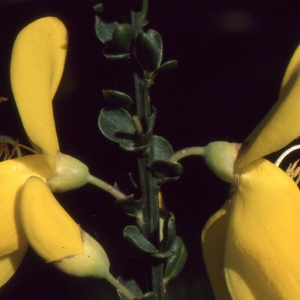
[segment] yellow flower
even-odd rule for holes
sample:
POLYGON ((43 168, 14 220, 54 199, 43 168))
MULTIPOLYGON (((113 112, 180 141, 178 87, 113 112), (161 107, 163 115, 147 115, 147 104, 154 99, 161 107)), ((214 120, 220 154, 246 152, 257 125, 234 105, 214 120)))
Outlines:
MULTIPOLYGON (((216 174, 232 184, 232 195, 222 208, 209 219, 202 232, 202 242, 204 258, 216 299, 300 299, 300 192, 295 182, 283 171, 263 157, 286 146, 300 135, 300 47, 298 47, 291 60, 284 76, 280 92, 279 99, 268 114, 247 138, 238 153, 237 144, 231 144, 224 142, 215 142, 223 151, 205 158, 216 174), (213 162, 215 157, 226 167, 220 167, 227 175, 222 173, 213 162)), ((212 144, 207 147, 215 148, 212 144)))
POLYGON ((16 158, 0 162, 0 189, 1 193, 0 212, 0 286, 6 283, 16 270, 21 262, 24 256, 29 243, 41 257, 48 261, 55 261, 55 265, 68 273, 79 276, 91 276, 102 277, 108 274, 109 263, 106 255, 102 247, 78 226, 54 198, 52 192, 69 190, 81 186, 86 183, 89 175, 87 167, 76 159, 59 152, 59 148, 52 108, 52 101, 58 87, 63 71, 67 48, 67 32, 63 24, 57 18, 47 17, 35 21, 23 29, 17 37, 12 51, 11 70, 11 78, 12 88, 18 109, 26 132, 36 154, 16 158))

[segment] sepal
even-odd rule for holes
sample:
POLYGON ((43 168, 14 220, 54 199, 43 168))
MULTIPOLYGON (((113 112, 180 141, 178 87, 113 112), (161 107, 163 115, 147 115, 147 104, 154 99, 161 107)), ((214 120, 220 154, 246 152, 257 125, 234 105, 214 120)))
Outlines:
POLYGON ((87 277, 104 278, 109 275, 109 270, 110 264, 106 253, 100 244, 85 231, 81 230, 84 252, 83 254, 69 256, 50 262, 52 264, 57 268, 67 274, 79 277, 87 277))
POLYGON ((57 157, 56 174, 51 177, 47 180, 47 183, 50 188, 52 192, 63 192, 81 187, 87 183, 90 176, 89 171, 87 166, 77 159, 65 154, 58 152, 57 157))

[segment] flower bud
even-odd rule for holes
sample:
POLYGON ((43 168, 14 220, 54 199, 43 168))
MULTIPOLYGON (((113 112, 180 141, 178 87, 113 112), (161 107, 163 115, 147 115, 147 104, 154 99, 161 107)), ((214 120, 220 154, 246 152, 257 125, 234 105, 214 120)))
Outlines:
POLYGON ((109 275, 109 270, 110 264, 106 253, 100 244, 87 233, 81 229, 84 251, 84 253, 65 257, 51 262, 56 267, 67 274, 79 277, 89 277, 104 278, 109 275))
POLYGON ((86 184, 90 176, 89 171, 87 166, 77 159, 65 154, 58 152, 57 157, 56 174, 49 178, 47 182, 52 192, 63 192, 74 189, 78 188, 86 184))
POLYGON ((207 145, 204 149, 204 160, 207 165, 215 174, 217 176, 226 182, 230 183, 234 183, 234 164, 237 157, 240 146, 240 144, 234 143, 223 142, 222 140, 217 142, 213 142, 207 145))

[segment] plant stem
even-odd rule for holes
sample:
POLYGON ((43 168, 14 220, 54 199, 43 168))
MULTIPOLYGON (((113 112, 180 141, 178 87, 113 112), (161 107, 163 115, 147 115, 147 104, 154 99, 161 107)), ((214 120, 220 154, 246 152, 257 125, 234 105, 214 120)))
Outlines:
POLYGON ((123 285, 111 274, 109 274, 105 279, 111 284, 119 291, 123 294, 129 299, 132 300, 136 298, 136 296, 132 294, 130 290, 129 290, 123 285))
MULTIPOLYGON (((159 190, 156 184, 155 179, 150 172, 149 168, 153 161, 153 151, 152 142, 150 142, 149 148, 141 155, 137 157, 140 180, 140 185, 142 196, 145 202, 145 205, 143 210, 145 223, 143 231, 147 239, 157 247, 159 244, 159 215, 158 192, 159 190)), ((134 75, 135 95, 136 105, 136 112, 144 128, 144 132, 148 132, 152 125, 151 118, 151 108, 149 95, 149 91, 152 81, 142 78, 135 72, 134 75)), ((154 264, 152 258, 149 261, 147 274, 151 273, 151 279, 147 277, 147 282, 151 283, 147 291, 154 291, 158 296, 159 300, 163 300, 163 263, 154 264)), ((137 35, 142 29, 142 13, 140 12, 131 11, 131 21, 137 35)))
POLYGON ((168 160, 172 162, 176 162, 185 157, 193 155, 203 156, 205 151, 205 148, 203 147, 189 147, 176 152, 169 157, 168 160))
POLYGON ((106 182, 92 175, 89 176, 88 182, 104 190, 109 193, 113 196, 118 200, 124 200, 126 199, 126 195, 125 195, 121 192, 106 182))

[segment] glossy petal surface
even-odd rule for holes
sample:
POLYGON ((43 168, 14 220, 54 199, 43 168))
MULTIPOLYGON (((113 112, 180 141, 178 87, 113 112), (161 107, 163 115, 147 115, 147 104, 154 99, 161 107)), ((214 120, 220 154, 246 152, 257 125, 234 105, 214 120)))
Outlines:
POLYGON ((57 201, 44 181, 37 177, 31 177, 26 182, 20 194, 20 210, 21 220, 25 234, 30 244, 39 255, 47 261, 51 261, 60 259, 64 257, 84 253, 83 244, 79 226, 68 214, 57 201))
POLYGON ((289 64, 283 79, 280 92, 279 98, 273 107, 265 117, 248 137, 245 141, 246 145, 244 152, 238 160, 236 164, 238 168, 242 168, 253 161, 281 149, 297 138, 300 134, 300 106, 299 102, 300 88, 300 45, 296 50, 289 64))
POLYGON ((227 234, 225 253, 225 272, 228 288, 234 299, 299 299, 300 295, 300 198, 298 186, 282 170, 266 160, 260 159, 247 166, 243 171, 238 189, 231 200, 232 204, 227 234))
POLYGON ((26 132, 32 144, 37 151, 46 155, 49 163, 53 171, 55 170, 56 156, 59 147, 56 132, 52 108, 52 101, 59 84, 63 72, 67 48, 67 32, 62 22, 56 18, 52 17, 46 17, 35 21, 30 24, 21 31, 17 37, 13 47, 11 65, 11 77, 12 89, 21 118, 26 132))
POLYGON ((225 279, 224 274, 224 257, 226 238, 228 224, 230 211, 229 210, 231 205, 229 201, 226 201, 222 208, 213 215, 207 222, 203 230, 202 235, 202 249, 206 267, 208 274, 214 292, 215 300, 222 300, 231 299, 230 295, 227 288, 225 279))
POLYGON ((0 237, 6 237, 0 239, 0 256, 9 254, 18 249, 20 244, 22 244, 25 238, 21 227, 18 209, 17 209, 19 202, 19 195, 21 188, 27 179, 31 176, 37 176, 45 178, 49 175, 51 171, 43 155, 32 155, 5 161, 0 163, 0 188, 1 192, 0 211, 0 237))

